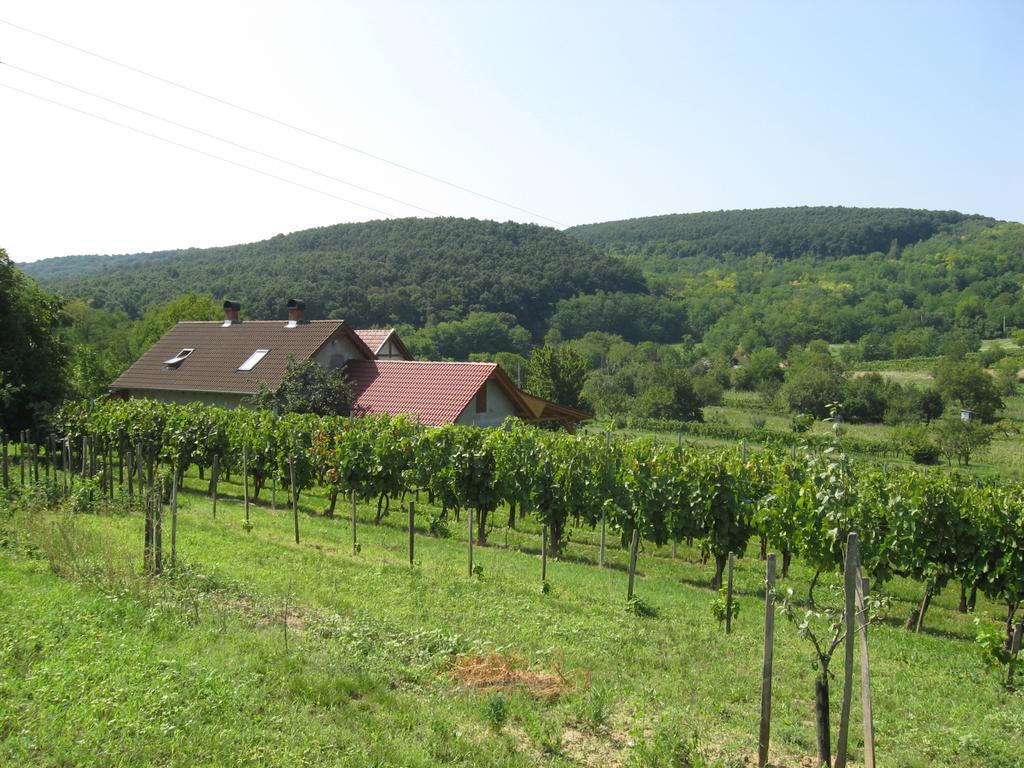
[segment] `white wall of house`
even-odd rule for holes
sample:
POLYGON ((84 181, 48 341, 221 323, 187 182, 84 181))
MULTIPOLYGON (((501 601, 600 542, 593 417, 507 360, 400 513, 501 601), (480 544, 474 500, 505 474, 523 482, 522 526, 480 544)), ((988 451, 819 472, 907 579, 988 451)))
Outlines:
POLYGON ((516 414, 516 407, 498 384, 493 381, 489 381, 484 385, 487 389, 486 402, 486 411, 482 413, 477 413, 477 398, 472 399, 456 420, 456 424, 484 426, 498 426, 508 417, 516 414))
POLYGON ((344 365, 351 358, 364 359, 363 355, 347 337, 336 337, 323 347, 313 358, 319 364, 329 371, 344 365))
POLYGON ((390 338, 381 348, 377 353, 377 357, 380 359, 389 360, 401 360, 405 359, 403 354, 390 338))

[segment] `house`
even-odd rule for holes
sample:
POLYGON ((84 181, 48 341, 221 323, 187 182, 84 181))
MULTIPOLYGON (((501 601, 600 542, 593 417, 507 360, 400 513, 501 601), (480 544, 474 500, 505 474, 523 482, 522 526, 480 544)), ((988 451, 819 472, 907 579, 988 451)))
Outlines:
POLYGON ((522 392, 496 363, 415 361, 395 330, 356 330, 342 320, 306 321, 303 301, 288 300, 288 321, 239 321, 240 306, 234 302, 224 302, 224 321, 180 321, 110 385, 113 396, 142 397, 177 403, 198 402, 232 408, 265 386, 275 390, 282 383, 290 360, 314 360, 328 370, 343 368, 355 394, 354 414, 409 414, 430 427, 450 423, 494 426, 512 415, 530 422, 554 422, 572 431, 578 423, 591 415, 522 392))

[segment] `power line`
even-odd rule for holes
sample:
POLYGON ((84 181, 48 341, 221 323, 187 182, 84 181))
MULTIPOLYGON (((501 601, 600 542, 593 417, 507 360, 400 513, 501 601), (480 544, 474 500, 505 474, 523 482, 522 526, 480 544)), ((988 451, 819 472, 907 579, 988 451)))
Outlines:
POLYGON ((302 183, 270 172, 229 159, 224 157, 135 127, 31 92, 0 81, 0 86, 33 98, 116 126, 216 160, 296 186, 382 215, 388 218, 398 218, 392 214, 382 210, 302 183))
POLYGON ((191 87, 64 41, 1 18, 0 23, 92 57, 226 106, 364 156, 511 209, 516 210, 563 227, 566 225, 554 219, 431 174, 340 141, 321 134, 191 87))
POLYGON ((140 109, 116 100, 1 60, 0 65, 29 75, 77 92, 109 103, 145 116, 258 155, 295 168, 351 187, 426 213, 435 216, 443 215, 438 212, 374 190, 346 180, 288 160, 246 145, 216 135, 145 110, 140 109))

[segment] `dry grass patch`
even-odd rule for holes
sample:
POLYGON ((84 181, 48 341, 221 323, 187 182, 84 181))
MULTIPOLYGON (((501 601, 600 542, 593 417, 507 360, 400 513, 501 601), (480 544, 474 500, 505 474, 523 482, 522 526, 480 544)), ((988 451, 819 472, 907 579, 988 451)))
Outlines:
POLYGON ((536 697, 549 700, 554 699, 569 688, 569 683, 557 668, 552 672, 538 671, 530 669, 519 659, 496 654, 486 655, 466 655, 458 657, 451 672, 451 678, 462 687, 491 692, 501 691, 506 692, 525 691, 536 697))

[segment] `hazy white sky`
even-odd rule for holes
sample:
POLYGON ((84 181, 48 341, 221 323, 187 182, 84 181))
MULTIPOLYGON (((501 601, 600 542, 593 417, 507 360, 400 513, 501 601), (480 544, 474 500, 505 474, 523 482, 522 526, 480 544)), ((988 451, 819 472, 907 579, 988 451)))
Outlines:
POLYGON ((674 212, 783 205, 830 204, 950 208, 1024 221, 1024 59, 1021 55, 1022 2, 915 3, 721 2, 262 2, 227 0, 154 2, 0 0, 1 19, 251 108, 539 214, 508 208, 242 113, 0 22, 0 82, 328 193, 330 198, 0 87, 0 244, 18 261, 78 253, 114 253, 246 242, 312 226, 393 216, 438 214, 565 224, 674 212), (42 80, 31 71, 401 200, 371 194, 42 80))

